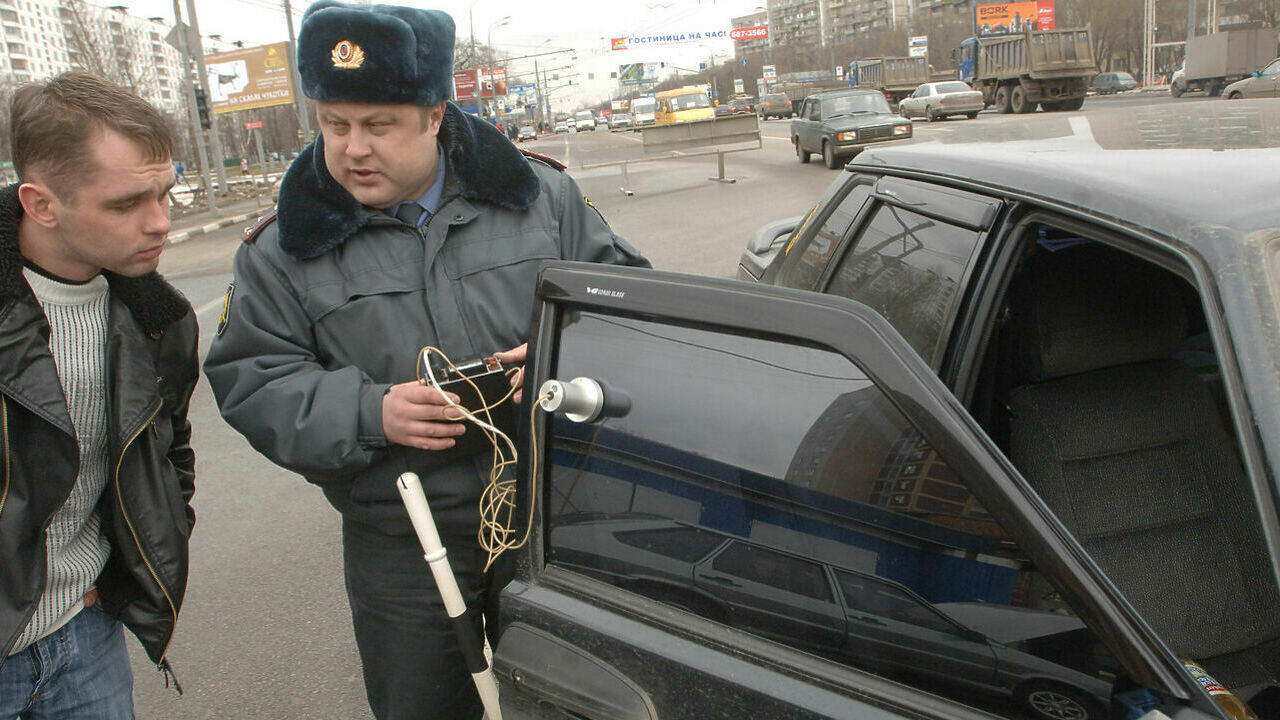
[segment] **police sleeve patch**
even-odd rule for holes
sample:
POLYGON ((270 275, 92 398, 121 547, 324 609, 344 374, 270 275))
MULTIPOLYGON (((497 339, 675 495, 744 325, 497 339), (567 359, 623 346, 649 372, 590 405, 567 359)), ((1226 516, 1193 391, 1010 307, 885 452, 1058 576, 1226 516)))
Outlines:
POLYGON ((235 283, 233 280, 229 285, 225 294, 221 312, 216 330, 216 335, 221 336, 229 323, 230 311, 233 297, 235 290, 235 283))

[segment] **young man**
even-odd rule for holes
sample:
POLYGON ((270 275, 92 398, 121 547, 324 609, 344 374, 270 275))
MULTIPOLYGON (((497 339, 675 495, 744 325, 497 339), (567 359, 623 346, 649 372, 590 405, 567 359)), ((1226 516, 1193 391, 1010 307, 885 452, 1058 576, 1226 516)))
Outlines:
POLYGON ((88 73, 75 72, 17 90, 12 101, 11 132, 17 183, 0 191, 0 428, 4 469, 0 494, 0 718, 132 718, 132 676, 120 624, 134 631, 152 660, 168 673, 167 650, 186 587, 194 467, 186 409, 198 376, 196 320, 188 302, 155 272, 169 230, 168 193, 173 184, 172 140, 164 118, 138 97, 88 73))
POLYGON ((226 319, 213 343, 204 367, 224 417, 268 458, 319 485, 343 517, 345 576, 369 702, 379 720, 410 718, 479 718, 482 708, 396 487, 396 478, 407 469, 419 473, 478 634, 481 610, 492 611, 502 579, 483 571, 487 556, 478 545, 479 497, 488 479, 491 453, 455 447, 457 435, 480 431, 460 424, 435 391, 415 381, 420 348, 435 345, 457 363, 496 353, 504 364, 523 362, 539 261, 556 258, 647 266, 637 251, 613 233, 559 166, 521 154, 493 125, 446 102, 452 88, 454 21, 443 12, 382 5, 360 6, 324 1, 309 7, 299 32, 299 69, 304 93, 316 101, 321 136, 293 162, 282 183, 277 217, 251 234, 237 254, 226 319))

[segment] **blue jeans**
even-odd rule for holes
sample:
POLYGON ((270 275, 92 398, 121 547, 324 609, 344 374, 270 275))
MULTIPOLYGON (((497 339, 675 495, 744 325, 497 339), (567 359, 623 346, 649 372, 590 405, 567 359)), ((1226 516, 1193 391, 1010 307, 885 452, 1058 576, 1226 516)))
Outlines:
POLYGON ((121 625, 96 605, 82 611, 60 629, 6 659, 0 669, 0 720, 133 720, 132 672, 121 625))

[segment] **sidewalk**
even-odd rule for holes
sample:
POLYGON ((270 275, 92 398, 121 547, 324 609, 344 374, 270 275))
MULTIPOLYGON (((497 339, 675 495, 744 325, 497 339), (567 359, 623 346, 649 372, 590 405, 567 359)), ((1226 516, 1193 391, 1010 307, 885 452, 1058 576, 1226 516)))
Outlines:
POLYGON ((260 200, 252 198, 235 200, 223 197, 219 202, 216 216, 207 209, 203 209, 187 213, 173 221, 171 230, 168 236, 168 244, 175 244, 183 242, 196 236, 233 225, 250 226, 260 215, 264 215, 274 209, 269 199, 264 198, 260 200))

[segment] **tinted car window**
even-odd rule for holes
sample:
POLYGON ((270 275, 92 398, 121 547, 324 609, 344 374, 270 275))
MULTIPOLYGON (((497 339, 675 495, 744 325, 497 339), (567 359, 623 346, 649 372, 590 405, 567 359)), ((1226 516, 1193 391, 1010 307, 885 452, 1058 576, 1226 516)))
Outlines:
POLYGON ((935 611, 929 609, 926 602, 905 590, 876 579, 838 570, 837 579, 842 595, 850 610, 867 613, 872 616, 896 620, 946 633, 959 633, 959 628, 945 619, 935 611))
POLYGON ((826 291, 862 302, 883 315, 927 362, 935 365, 941 339, 966 266, 980 238, 979 233, 890 204, 879 204, 866 224, 861 227, 855 242, 840 260, 826 291))
POLYGON ((804 289, 814 289, 833 255, 871 194, 870 181, 852 181, 847 194, 815 230, 796 240, 795 244, 786 249, 776 282, 783 286, 804 289))
POLYGON ((549 418, 544 497, 548 527, 545 561, 845 666, 884 675, 1004 717, 1027 717, 1028 694, 1048 682, 1085 711, 1068 717, 1102 717, 1114 677, 1106 671, 1116 666, 1035 565, 970 492, 965 479, 932 447, 863 371, 835 352, 795 343, 566 309, 553 375, 601 378, 613 394, 632 397, 599 424, 579 424, 558 416, 549 418), (707 558, 696 558, 708 540, 686 554, 658 550, 677 543, 619 541, 633 531, 689 537, 689 527, 726 543, 707 558))
POLYGON ((713 560, 712 565, 714 569, 758 583, 778 588, 791 593, 825 601, 833 601, 833 594, 828 580, 820 564, 773 551, 758 545, 733 542, 713 560))
POLYGON ((618 541, 645 551, 689 562, 694 562, 704 557, 714 549, 724 543, 724 538, 695 527, 667 527, 660 530, 621 531, 614 534, 618 541))

